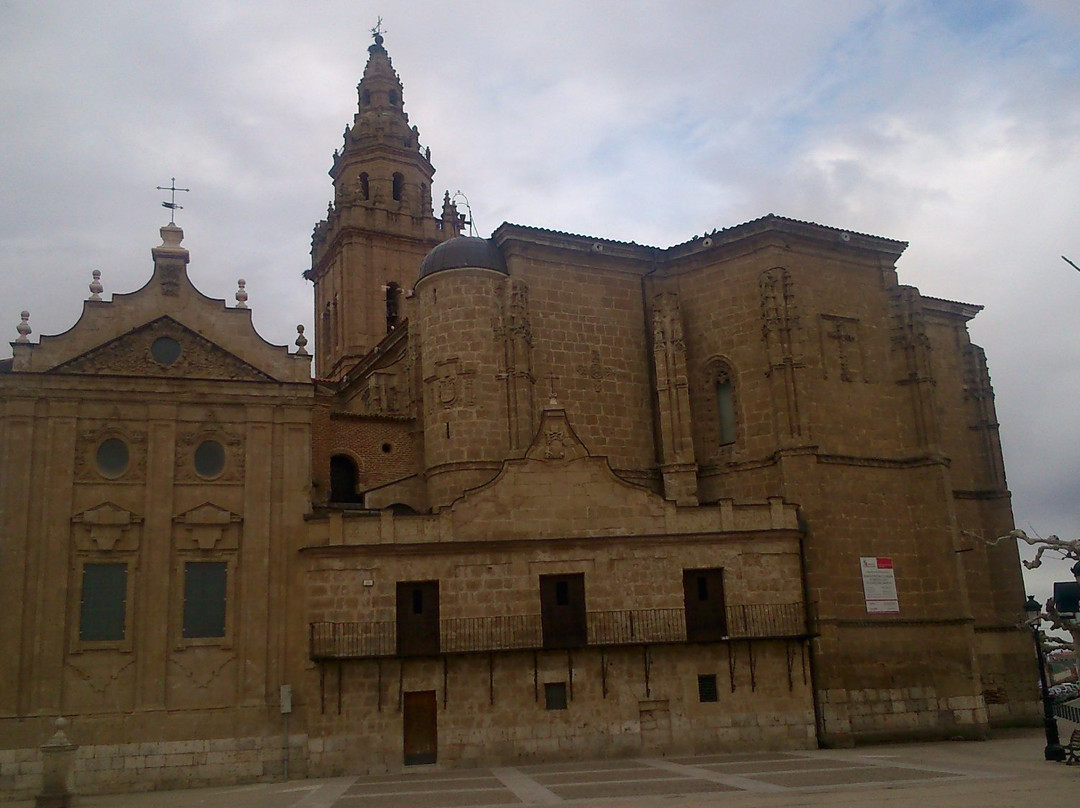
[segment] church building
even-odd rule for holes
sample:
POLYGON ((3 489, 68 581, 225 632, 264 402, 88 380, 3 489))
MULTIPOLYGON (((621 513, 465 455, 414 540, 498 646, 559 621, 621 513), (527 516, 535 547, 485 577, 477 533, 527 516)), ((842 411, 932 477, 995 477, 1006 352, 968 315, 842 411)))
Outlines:
POLYGON ((402 84, 377 34, 358 91, 358 110, 330 167, 334 199, 314 230, 308 279, 314 284, 314 358, 301 327, 294 349, 266 344, 253 329, 242 280, 234 305, 202 295, 187 278, 188 249, 176 224, 163 226, 146 286, 103 300, 98 279, 71 330, 33 342, 27 314, 0 373, 0 767, 0 794, 32 794, 41 770, 37 748, 62 715, 79 747, 75 784, 83 792, 376 772, 412 765, 509 764, 546 759, 838 746, 901 738, 985 737, 992 727, 1031 722, 1038 714, 1030 638, 1017 627, 1025 597, 1015 543, 985 544, 1014 527, 985 355, 967 334, 980 306, 928 297, 897 278, 905 242, 772 215, 662 248, 505 223, 488 238, 463 235, 464 219, 447 194, 435 215, 431 158, 404 109, 402 84))

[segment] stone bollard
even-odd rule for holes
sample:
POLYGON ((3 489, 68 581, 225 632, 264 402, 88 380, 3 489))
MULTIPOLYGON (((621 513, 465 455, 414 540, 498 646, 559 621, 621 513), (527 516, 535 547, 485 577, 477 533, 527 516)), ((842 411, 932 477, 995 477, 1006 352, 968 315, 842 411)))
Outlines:
POLYGON ((35 808, 71 808, 74 795, 72 790, 75 758, 78 745, 70 741, 63 730, 70 724, 66 718, 60 717, 55 720, 56 733, 40 747, 42 762, 42 789, 35 801, 35 808))

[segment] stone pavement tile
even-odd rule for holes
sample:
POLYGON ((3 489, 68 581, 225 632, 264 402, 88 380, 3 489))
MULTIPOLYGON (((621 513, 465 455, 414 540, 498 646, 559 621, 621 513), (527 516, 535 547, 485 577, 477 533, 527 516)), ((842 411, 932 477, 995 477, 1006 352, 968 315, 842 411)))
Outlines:
POLYGON ((730 754, 722 753, 666 758, 676 763, 699 766, 709 764, 717 764, 730 765, 755 762, 768 763, 800 758, 800 753, 770 752, 756 752, 754 753, 734 753, 730 754))
POLYGON ((346 792, 347 796, 384 793, 429 793, 447 790, 460 790, 471 789, 478 790, 503 787, 502 783, 491 774, 474 774, 466 778, 405 778, 399 777, 395 779, 381 778, 375 781, 364 778, 358 779, 346 792))
POLYGON ((440 769, 432 767, 410 767, 402 771, 375 775, 360 775, 352 778, 359 784, 369 783, 436 780, 442 781, 465 780, 480 776, 489 776, 488 770, 476 768, 450 769, 440 769))
POLYGON ((855 769, 824 769, 816 771, 798 772, 784 772, 773 774, 759 774, 754 777, 758 780, 791 789, 814 787, 842 787, 854 784, 865 784, 874 783, 887 784, 902 781, 927 781, 958 776, 945 773, 908 768, 892 768, 874 766, 855 769))
POLYGON ((753 762, 746 762, 732 765, 713 763, 703 765, 699 764, 702 768, 718 772, 732 774, 741 774, 745 776, 752 776, 758 773, 770 773, 780 771, 798 771, 802 770, 856 768, 866 766, 867 764, 855 761, 831 760, 792 757, 781 760, 753 762))
POLYGON ((639 760, 630 758, 584 761, 559 763, 519 765, 515 768, 528 776, 533 776, 553 772, 557 773, 601 769, 610 770, 638 768, 640 764, 639 760))
POLYGON ((602 769, 582 770, 566 772, 556 772, 532 776, 536 781, 550 788, 566 783, 581 784, 592 782, 629 782, 654 779, 661 776, 655 768, 641 764, 638 768, 617 770, 602 769))
POLYGON ((503 789, 495 790, 456 789, 450 791, 360 795, 346 794, 333 803, 332 808, 458 808, 462 806, 520 806, 521 802, 515 798, 513 794, 503 789))
POLYGON ((648 782, 628 783, 597 783, 562 787, 555 789, 556 793, 565 800, 580 800, 592 798, 602 798, 606 799, 657 796, 669 798, 678 795, 724 792, 736 791, 733 787, 718 783, 701 780, 692 780, 685 778, 666 778, 648 782))

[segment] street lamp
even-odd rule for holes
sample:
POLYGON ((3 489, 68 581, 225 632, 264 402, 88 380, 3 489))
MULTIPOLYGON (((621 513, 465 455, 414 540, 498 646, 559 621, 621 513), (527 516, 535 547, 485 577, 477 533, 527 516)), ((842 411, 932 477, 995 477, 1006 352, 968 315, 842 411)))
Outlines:
MULTIPOLYGON (((1041 606, 1032 595, 1028 597, 1023 609, 1028 617, 1027 624, 1031 630, 1036 650, 1039 669, 1046 741, 1044 756, 1047 761, 1063 761, 1066 756, 1065 751, 1061 745, 1056 718, 1054 718, 1046 672, 1046 662, 1039 629, 1041 606)), ((1080 562, 1076 565, 1080 569, 1080 562)))

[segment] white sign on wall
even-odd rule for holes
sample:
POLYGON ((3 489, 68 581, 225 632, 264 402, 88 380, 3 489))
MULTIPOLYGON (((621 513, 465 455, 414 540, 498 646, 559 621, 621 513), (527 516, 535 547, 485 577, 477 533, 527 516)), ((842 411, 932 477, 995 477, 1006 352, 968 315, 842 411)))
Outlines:
POLYGON ((867 612, 871 614, 899 614, 900 612, 892 559, 887 557, 860 557, 862 578, 867 612))

